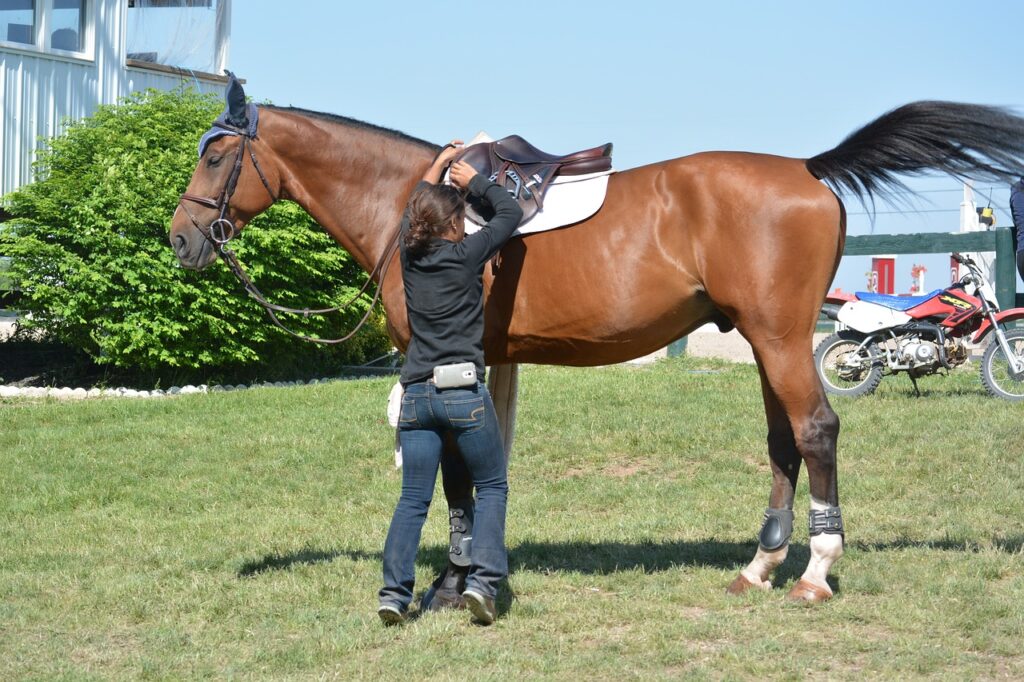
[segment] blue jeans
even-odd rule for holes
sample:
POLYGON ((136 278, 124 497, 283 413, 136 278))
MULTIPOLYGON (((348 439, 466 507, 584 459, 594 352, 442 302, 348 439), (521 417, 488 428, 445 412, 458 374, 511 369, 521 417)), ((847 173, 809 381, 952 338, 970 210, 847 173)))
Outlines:
POLYGON ((470 556, 471 562, 466 586, 486 597, 496 597, 499 582, 507 576, 508 564, 504 538, 508 488, 504 451, 493 403, 485 385, 481 383, 466 388, 438 389, 431 382, 408 385, 402 399, 399 432, 403 461, 403 478, 401 495, 395 510, 384 548, 383 567, 384 586, 379 593, 381 603, 407 609, 413 598, 415 560, 422 531, 432 497, 442 452, 442 442, 446 432, 454 435, 466 466, 472 476, 477 495, 470 556))

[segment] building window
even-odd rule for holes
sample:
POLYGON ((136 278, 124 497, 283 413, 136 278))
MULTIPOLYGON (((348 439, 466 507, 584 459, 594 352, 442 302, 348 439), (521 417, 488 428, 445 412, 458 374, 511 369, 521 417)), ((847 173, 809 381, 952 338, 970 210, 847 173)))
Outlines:
POLYGON ((229 0, 128 0, 127 56, 132 67, 145 63, 211 74, 219 73, 223 67, 226 54, 229 0))
POLYGON ((50 44, 51 49, 72 52, 83 52, 85 48, 85 35, 86 31, 85 12, 85 0, 53 0, 53 10, 49 20, 50 44))
POLYGON ((0 45, 39 52, 51 52, 70 57, 90 59, 92 50, 92 0, 0 0, 0 45))
POLYGON ((36 41, 36 0, 0 0, 0 41, 18 44, 34 45, 36 41))

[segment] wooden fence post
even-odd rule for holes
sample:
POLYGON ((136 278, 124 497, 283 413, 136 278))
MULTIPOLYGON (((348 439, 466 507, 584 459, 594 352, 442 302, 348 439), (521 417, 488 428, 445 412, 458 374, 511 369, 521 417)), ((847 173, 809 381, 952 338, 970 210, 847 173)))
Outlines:
POLYGON ((996 244, 995 285, 997 301, 1001 309, 1005 310, 1014 307, 1016 296, 1016 265, 1011 232, 1009 228, 1002 228, 995 231, 996 244))
POLYGON ((667 348, 667 353, 668 357, 678 357, 684 355, 686 350, 688 338, 685 336, 671 343, 667 348))

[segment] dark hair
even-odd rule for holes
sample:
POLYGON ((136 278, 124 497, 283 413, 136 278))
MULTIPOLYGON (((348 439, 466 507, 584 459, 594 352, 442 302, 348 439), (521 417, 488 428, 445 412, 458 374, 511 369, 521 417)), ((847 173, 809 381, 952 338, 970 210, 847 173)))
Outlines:
POLYGON ((462 194, 456 188, 446 185, 428 185, 415 190, 409 201, 409 229, 403 239, 408 255, 419 256, 427 252, 430 240, 445 235, 451 228, 453 220, 460 221, 464 219, 465 205, 462 194))

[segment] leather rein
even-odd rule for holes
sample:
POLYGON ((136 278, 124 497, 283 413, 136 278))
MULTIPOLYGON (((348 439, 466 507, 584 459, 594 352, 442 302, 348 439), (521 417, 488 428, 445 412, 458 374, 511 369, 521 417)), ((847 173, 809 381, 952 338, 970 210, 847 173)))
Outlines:
POLYGON ((247 294, 263 307, 274 324, 287 333, 297 338, 321 344, 337 344, 349 340, 366 324, 380 298, 382 285, 398 245, 399 228, 389 240, 383 253, 359 291, 350 299, 340 306, 316 309, 309 308, 295 309, 269 302, 249 276, 228 243, 237 233, 232 222, 226 217, 242 168, 246 152, 273 202, 278 199, 256 158, 253 146, 256 136, 250 136, 247 130, 219 123, 217 125, 233 132, 242 139, 230 174, 218 197, 213 198, 184 193, 180 196, 179 204, 199 232, 209 241, 232 274, 239 280, 247 294), (324 315, 345 310, 366 293, 376 277, 378 284, 368 308, 353 330, 341 338, 327 339, 309 336, 291 330, 279 320, 277 313, 297 314, 306 317, 313 315, 324 315), (204 228, 184 202, 191 202, 219 211, 219 217, 204 228))

